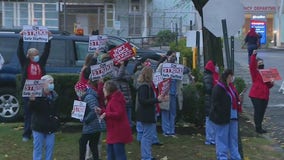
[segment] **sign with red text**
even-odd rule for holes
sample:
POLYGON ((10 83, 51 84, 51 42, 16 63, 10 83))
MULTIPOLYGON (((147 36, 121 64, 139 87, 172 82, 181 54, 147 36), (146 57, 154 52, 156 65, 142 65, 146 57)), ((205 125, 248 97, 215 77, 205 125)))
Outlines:
POLYGON ((156 88, 157 88, 159 83, 164 80, 163 79, 163 78, 160 72, 157 72, 153 73, 153 82, 156 88))
POLYGON ((169 93, 170 87, 171 78, 166 78, 168 79, 165 79, 158 84, 158 87, 159 95, 167 95, 169 93))
POLYGON ((86 102, 75 100, 74 99, 73 108, 71 113, 71 117, 77 119, 82 120, 84 117, 85 112, 86 108, 86 102))
POLYGON ((180 64, 172 63, 164 63, 162 67, 162 77, 165 78, 170 78, 180 80, 184 79, 183 78, 183 76, 184 66, 180 64))
POLYGON ((135 55, 135 54, 130 43, 125 43, 115 48, 110 51, 110 55, 113 60, 114 64, 118 64, 123 61, 127 60, 135 55))
POLYGON ((28 42, 48 42, 48 31, 47 27, 43 26, 34 26, 24 25, 23 28, 23 41, 28 42))
POLYGON ((282 80, 282 79, 277 69, 278 68, 271 68, 267 69, 260 69, 259 71, 262 77, 264 83, 265 82, 269 82, 278 80, 282 80))
POLYGON ((26 80, 24 85, 22 93, 22 97, 31 97, 29 96, 34 95, 36 97, 42 97, 42 95, 43 85, 41 80, 26 80))
POLYGON ((104 77, 110 73, 112 72, 113 68, 113 60, 109 60, 109 61, 95 65, 92 65, 91 68, 91 78, 92 80, 96 80, 100 79, 104 77))
POLYGON ((97 49, 104 48, 108 39, 109 38, 105 35, 93 35, 89 37, 89 43, 88 50, 89 52, 99 50, 97 49))

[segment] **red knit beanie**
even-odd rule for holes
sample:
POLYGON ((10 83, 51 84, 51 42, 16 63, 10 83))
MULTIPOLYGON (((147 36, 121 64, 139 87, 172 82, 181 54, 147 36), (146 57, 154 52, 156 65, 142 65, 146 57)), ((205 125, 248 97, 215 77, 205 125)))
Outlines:
POLYGON ((75 87, 75 90, 79 90, 84 91, 87 89, 87 85, 86 84, 81 82, 82 81, 78 81, 75 85, 74 89, 75 87))

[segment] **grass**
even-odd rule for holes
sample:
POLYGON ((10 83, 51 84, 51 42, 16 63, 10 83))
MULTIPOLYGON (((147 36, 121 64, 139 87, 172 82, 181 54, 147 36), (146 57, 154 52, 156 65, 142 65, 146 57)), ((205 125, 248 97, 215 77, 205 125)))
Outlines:
MULTIPOLYGON (((178 138, 165 137, 160 134, 159 135, 160 140, 165 144, 159 147, 157 146, 153 146, 153 155, 160 160, 215 160, 215 147, 204 145, 204 128, 197 128, 190 124, 188 124, 181 127, 177 127, 178 138)), ((240 125, 241 127, 242 144, 245 160, 279 160, 284 159, 283 150, 279 149, 274 141, 266 138, 255 133, 252 124, 247 119, 242 117, 240 125)), ((0 160, 28 160, 32 159, 32 141, 24 142, 21 141, 22 127, 22 123, 0 123, 0 160)), ((56 133, 56 138, 54 154, 54 160, 74 160, 78 159, 78 140, 80 136, 81 127, 79 123, 67 123, 62 128, 61 132, 56 133)), ((135 141, 130 144, 126 145, 128 160, 139 160, 140 156, 139 144, 135 141)), ((106 160, 106 146, 104 141, 105 137, 105 133, 104 132, 101 152, 102 156, 101 159, 106 160)), ((158 128, 158 132, 161 133, 160 128, 158 128)), ((135 133, 133 135, 135 139, 135 133)))

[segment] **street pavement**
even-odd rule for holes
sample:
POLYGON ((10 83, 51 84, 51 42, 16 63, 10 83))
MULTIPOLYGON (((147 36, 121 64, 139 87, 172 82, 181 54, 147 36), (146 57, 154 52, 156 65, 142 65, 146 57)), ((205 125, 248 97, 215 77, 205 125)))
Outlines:
MULTIPOLYGON (((282 82, 283 81, 276 81, 274 87, 270 89, 270 98, 266 112, 263 124, 263 128, 269 132, 262 135, 269 139, 273 139, 277 144, 276 148, 283 152, 284 150, 284 122, 282 117, 284 116, 284 94, 279 93, 278 91, 282 82)), ((247 89, 244 95, 243 110, 244 114, 248 115, 249 118, 252 124, 253 122, 253 106, 250 99, 248 95, 251 85, 251 79, 249 71, 248 64, 247 49, 241 49, 240 47, 236 47, 235 52, 235 77, 242 77, 245 81, 247 85, 247 89)), ((284 48, 269 48, 267 49, 260 49, 258 52, 258 56, 264 59, 265 68, 276 67, 279 71, 282 78, 284 78, 284 48)), ((239 46, 241 45, 236 45, 239 46)))

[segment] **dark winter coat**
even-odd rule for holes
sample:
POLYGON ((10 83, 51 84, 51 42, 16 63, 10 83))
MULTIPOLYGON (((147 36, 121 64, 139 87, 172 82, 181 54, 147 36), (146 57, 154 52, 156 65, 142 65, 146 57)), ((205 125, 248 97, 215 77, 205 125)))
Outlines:
POLYGON ((143 122, 146 123, 156 123, 155 113, 155 108, 156 108, 155 104, 159 102, 157 98, 155 98, 154 92, 150 84, 141 84, 138 88, 137 95, 138 93, 138 100, 137 117, 136 116, 137 121, 143 122))
POLYGON ((54 91, 52 91, 50 95, 51 96, 45 97, 47 96, 40 97, 36 97, 34 101, 30 101, 30 108, 32 112, 31 126, 32 130, 43 133, 47 134, 56 132, 59 126, 59 122, 58 115, 57 110, 58 112, 58 108, 59 107, 55 106, 55 100, 56 100, 58 96, 56 92, 54 91))
POLYGON ((231 99, 227 92, 224 88, 217 84, 217 85, 214 86, 212 93, 212 105, 209 116, 210 120, 215 123, 218 124, 222 125, 223 124, 227 124, 230 122, 231 110, 232 104, 231 99))
POLYGON ((93 89, 89 88, 87 90, 86 96, 85 94, 82 98, 85 103, 86 101, 86 107, 85 114, 83 120, 83 126, 82 133, 85 134, 89 134, 102 131, 102 128, 106 129, 105 128, 105 123, 103 120, 100 124, 99 119, 99 115, 96 114, 95 109, 96 107, 100 107, 99 106, 97 94, 93 89))

